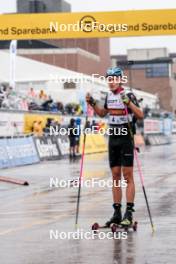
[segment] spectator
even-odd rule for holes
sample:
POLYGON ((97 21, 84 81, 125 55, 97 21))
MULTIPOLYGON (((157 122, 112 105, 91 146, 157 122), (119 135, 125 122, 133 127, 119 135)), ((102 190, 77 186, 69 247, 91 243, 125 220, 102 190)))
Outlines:
POLYGON ((20 110, 27 111, 29 110, 27 99, 23 96, 21 99, 20 104, 20 110))
POLYGON ((47 100, 44 101, 46 102, 42 103, 41 107, 42 105, 43 111, 50 111, 51 107, 52 102, 53 104, 53 99, 51 97, 50 95, 47 100))
POLYGON ((63 114, 64 114, 64 107, 62 102, 57 102, 57 110, 63 114))
POLYGON ((64 106, 62 102, 55 102, 52 97, 47 95, 43 89, 40 90, 39 94, 37 94, 33 87, 29 88, 26 94, 24 94, 21 92, 17 92, 13 88, 9 86, 1 85, 0 88, 0 108, 13 110, 34 111, 45 111, 62 114, 66 114, 74 116, 76 115, 79 116, 83 113, 81 105, 80 105, 76 103, 69 103, 64 106))
POLYGON ((33 98, 33 99, 36 98, 36 94, 33 88, 31 87, 28 93, 28 97, 33 98))
POLYGON ((81 115, 83 112, 81 106, 82 105, 76 105, 75 110, 75 115, 81 115))
POLYGON ((12 96, 16 96, 16 94, 12 87, 10 85, 8 88, 7 86, 6 93, 7 97, 12 96))
POLYGON ((45 90, 40 90, 39 97, 39 99, 43 100, 47 100, 48 98, 44 91, 45 90))
POLYGON ((43 130, 44 133, 49 134, 50 133, 50 129, 53 119, 51 118, 47 118, 47 121, 44 129, 43 130))
POLYGON ((89 120, 88 120, 85 125, 86 130, 87 129, 91 129, 91 124, 89 120))
POLYGON ((145 118, 149 116, 150 110, 150 108, 148 106, 147 104, 143 111, 144 112, 144 116, 145 118))
POLYGON ((3 101, 6 97, 6 87, 3 85, 1 85, 0 88, 0 107, 2 107, 2 103, 3 101))
POLYGON ((92 128, 97 126, 97 122, 94 120, 93 120, 91 125, 91 129, 92 128))
POLYGON ((42 121, 40 120, 38 121, 34 121, 33 123, 32 130, 34 134, 38 136, 42 136, 43 134, 42 121))
POLYGON ((76 118, 76 126, 78 129, 78 135, 76 137, 76 154, 79 154, 80 138, 81 134, 81 118, 76 118))
POLYGON ((76 156, 76 146, 77 144, 76 140, 76 136, 77 136, 74 130, 76 127, 75 123, 75 119, 71 118, 70 121, 69 125, 68 126, 68 134, 70 143, 70 147, 69 152, 70 150, 70 158, 75 158, 76 156))

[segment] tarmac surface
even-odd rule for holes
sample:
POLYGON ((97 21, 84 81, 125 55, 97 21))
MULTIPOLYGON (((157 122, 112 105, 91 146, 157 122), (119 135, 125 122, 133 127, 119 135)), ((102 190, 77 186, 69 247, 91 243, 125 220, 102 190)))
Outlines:
MULTIPOLYGON (((75 231, 75 218, 76 204, 78 189, 73 187, 58 187, 50 184, 55 180, 75 180, 79 175, 80 163, 79 159, 71 163, 68 159, 57 161, 44 162, 36 165, 0 170, 0 176, 3 176, 27 180, 30 186, 21 186, 0 182, 0 264, 53 264, 57 263, 70 264, 146 264, 175 264, 176 254, 175 246, 176 244, 176 212, 175 208, 176 196, 176 142, 171 145, 149 147, 142 149, 139 155, 141 162, 145 180, 145 185, 156 231, 152 234, 143 193, 141 186, 137 169, 135 166, 136 198, 135 207, 136 211, 134 217, 138 222, 138 228, 137 232, 129 232, 125 240, 120 233, 116 238, 110 239, 106 237, 102 240, 98 235, 91 239, 76 239, 67 236, 75 231)), ((81 191, 81 195, 79 221, 79 230, 84 234, 91 231, 91 226, 95 221, 104 224, 113 214, 111 188, 97 185, 93 187, 83 187, 81 191)), ((108 167, 107 153, 102 154, 87 155, 85 159, 84 174, 84 180, 91 180, 95 177, 97 182, 107 181, 111 179, 110 171, 108 167)), ((108 235, 106 229, 103 235, 108 235)), ((125 205, 125 198, 123 202, 125 205)))

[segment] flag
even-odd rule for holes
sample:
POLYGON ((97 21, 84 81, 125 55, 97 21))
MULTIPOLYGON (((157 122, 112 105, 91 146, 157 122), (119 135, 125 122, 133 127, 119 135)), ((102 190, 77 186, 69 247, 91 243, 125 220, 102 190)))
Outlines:
POLYGON ((78 100, 84 114, 87 112, 87 104, 85 98, 86 95, 85 94, 84 90, 80 88, 79 88, 77 92, 78 100))
POLYGON ((16 65, 16 61, 17 45, 17 40, 12 40, 10 44, 10 80, 9 82, 11 87, 14 88, 15 88, 15 81, 16 65))

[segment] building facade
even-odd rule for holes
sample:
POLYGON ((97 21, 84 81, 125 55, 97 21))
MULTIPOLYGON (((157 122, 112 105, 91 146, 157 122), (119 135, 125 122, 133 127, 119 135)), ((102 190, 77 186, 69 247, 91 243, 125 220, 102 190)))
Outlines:
POLYGON ((112 64, 123 68, 125 74, 128 78, 128 85, 137 89, 158 95, 161 109, 166 110, 172 112, 176 112, 176 56, 169 54, 166 48, 161 49, 142 49, 128 50, 127 55, 125 56, 111 56, 112 64))
POLYGON ((63 0, 25 0, 17 0, 17 12, 20 13, 41 13, 64 12, 71 12, 71 5, 67 2, 63 0))
MULTIPOLYGON (((110 56, 110 48, 109 39, 86 38, 88 39, 62 39, 34 41, 18 41, 18 54, 32 59, 68 69, 79 72, 91 75, 97 73, 100 75, 104 75, 106 71, 107 67, 109 67, 111 63, 110 56)), ((17 13, 37 13, 60 12, 71 12, 71 5, 63 0, 25 0, 17 0, 17 13)))

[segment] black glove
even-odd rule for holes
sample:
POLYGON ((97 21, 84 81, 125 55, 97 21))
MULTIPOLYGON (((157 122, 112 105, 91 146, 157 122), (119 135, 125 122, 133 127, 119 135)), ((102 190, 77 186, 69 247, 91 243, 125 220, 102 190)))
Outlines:
POLYGON ((96 105, 96 101, 93 97, 88 94, 86 97, 86 99, 87 103, 91 105, 92 107, 96 105))
POLYGON ((130 101, 130 100, 126 93, 124 92, 126 91, 122 91, 121 93, 120 91, 120 95, 122 100, 124 104, 129 105, 130 101))

